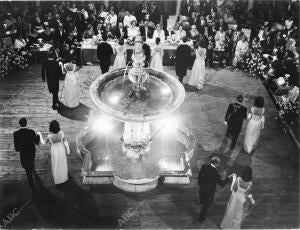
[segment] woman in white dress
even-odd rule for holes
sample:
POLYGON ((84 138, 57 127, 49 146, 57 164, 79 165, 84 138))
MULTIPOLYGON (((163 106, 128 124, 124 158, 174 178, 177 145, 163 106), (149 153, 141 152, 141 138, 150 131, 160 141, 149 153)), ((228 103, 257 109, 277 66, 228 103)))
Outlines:
POLYGON ((186 33, 183 29, 183 26, 181 25, 179 25, 178 30, 175 32, 176 36, 176 41, 180 41, 181 40, 185 37, 186 37, 186 33))
POLYGON ((233 66, 236 66, 237 63, 242 61, 248 52, 249 50, 249 44, 248 44, 246 35, 243 35, 241 40, 238 41, 236 47, 234 60, 233 58, 233 66))
POLYGON ((157 23, 156 28, 153 33, 153 40, 156 41, 156 38, 160 38, 160 41, 163 43, 164 42, 166 37, 165 36, 165 32, 161 27, 159 23, 158 25, 157 23))
POLYGON ((134 39, 133 38, 138 36, 139 34, 139 27, 136 26, 136 22, 134 19, 131 23, 131 25, 127 30, 127 34, 128 38, 134 39))
POLYGON ((74 108, 78 106, 79 106, 80 100, 80 89, 78 77, 78 73, 76 70, 76 65, 72 63, 68 63, 64 64, 64 72, 66 72, 64 89, 63 94, 65 107, 66 106, 70 108, 74 108))
POLYGON ((257 145, 260 135, 261 131, 264 127, 265 118, 264 115, 265 110, 264 107, 264 98, 259 96, 255 98, 254 105, 251 109, 251 113, 248 114, 248 116, 249 122, 248 122, 245 134, 244 145, 244 149, 246 153, 251 154, 253 150, 257 145))
POLYGON ((195 87, 199 90, 202 89, 205 83, 205 67, 206 49, 203 43, 197 42, 195 45, 195 50, 196 58, 193 65, 190 78, 187 84, 195 87))
POLYGON ((222 221, 220 227, 224 229, 240 229, 242 222, 249 213, 249 203, 254 204, 254 201, 250 192, 251 192, 252 182, 251 183, 252 177, 252 169, 248 166, 243 169, 242 176, 237 178, 234 173, 231 188, 232 193, 229 201, 227 205, 226 211, 222 221))
POLYGON ((112 69, 113 70, 115 70, 121 68, 125 68, 126 66, 126 57, 127 51, 125 46, 124 45, 124 39, 121 38, 119 41, 119 45, 114 49, 114 51, 116 55, 112 69))
POLYGON ((65 139, 63 131, 60 130, 60 126, 58 122, 55 120, 50 121, 49 131, 52 133, 47 136, 46 140, 44 140, 41 134, 39 132, 41 143, 44 144, 50 143, 51 169, 55 185, 59 185, 68 181, 68 172, 67 157, 70 153, 69 145, 66 139, 65 139))
POLYGON ((163 56, 163 50, 161 46, 160 45, 160 39, 158 36, 155 41, 156 43, 156 45, 152 48, 151 53, 152 58, 151 59, 150 68, 155 69, 160 71, 164 71, 163 68, 162 58, 163 56))

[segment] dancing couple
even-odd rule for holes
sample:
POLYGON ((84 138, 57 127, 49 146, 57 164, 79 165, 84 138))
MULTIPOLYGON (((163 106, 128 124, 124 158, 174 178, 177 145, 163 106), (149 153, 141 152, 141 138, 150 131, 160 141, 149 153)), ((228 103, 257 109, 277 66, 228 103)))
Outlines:
MULTIPOLYGON (((194 45, 194 50, 196 58, 193 64, 193 65, 188 83, 188 85, 192 86, 200 90, 202 89, 205 83, 205 65, 206 51, 205 44, 203 40, 196 41, 194 45)), ((179 78, 179 82, 183 83, 183 79, 187 73, 187 70, 189 66, 191 59, 191 53, 192 51, 190 46, 186 44, 187 40, 186 36, 182 40, 182 44, 179 45, 176 51, 176 74, 179 78)))
POLYGON ((35 157, 36 149, 35 145, 44 144, 50 143, 51 168, 54 181, 55 185, 58 186, 68 181, 68 173, 67 158, 66 156, 70 154, 70 150, 68 142, 65 137, 63 131, 61 131, 59 123, 55 120, 51 121, 49 128, 50 133, 44 141, 42 134, 31 129, 27 128, 27 122, 26 118, 21 118, 19 121, 20 129, 13 133, 15 151, 20 153, 20 159, 22 167, 25 169, 29 186, 34 194, 42 189, 43 185, 40 179, 35 170, 35 157))
POLYGON ((76 65, 70 62, 60 66, 60 65, 55 59, 54 53, 49 53, 47 61, 42 64, 42 79, 44 82, 47 81, 48 88, 53 97, 52 102, 52 106, 53 110, 59 110, 59 100, 58 96, 59 88, 59 76, 66 72, 64 89, 63 93, 64 101, 65 106, 72 108, 79 106, 80 96, 80 89, 77 69, 76 65))
POLYGON ((259 96, 255 98, 254 103, 249 113, 247 115, 247 109, 244 105, 244 99, 242 95, 237 95, 236 102, 229 104, 227 111, 225 115, 225 123, 227 126, 226 138, 232 138, 231 145, 231 149, 233 150, 236 144, 239 135, 243 125, 243 120, 248 119, 249 121, 246 130, 244 140, 244 149, 247 154, 252 154, 254 150, 257 146, 261 131, 264 127, 265 119, 264 115, 265 111, 264 106, 264 98, 259 96))
POLYGON ((222 221, 220 225, 221 228, 230 229, 239 229, 243 221, 249 212, 252 208, 255 202, 253 198, 251 193, 252 185, 252 169, 247 166, 243 169, 241 176, 234 174, 227 176, 223 181, 218 171, 218 167, 220 166, 220 159, 217 157, 213 157, 208 164, 204 164, 201 168, 199 172, 198 179, 199 191, 200 205, 202 206, 199 218, 199 221, 202 222, 206 219, 206 215, 211 204, 212 204, 216 190, 216 185, 224 186, 232 180, 231 187, 232 193, 226 208, 225 214, 222 221))

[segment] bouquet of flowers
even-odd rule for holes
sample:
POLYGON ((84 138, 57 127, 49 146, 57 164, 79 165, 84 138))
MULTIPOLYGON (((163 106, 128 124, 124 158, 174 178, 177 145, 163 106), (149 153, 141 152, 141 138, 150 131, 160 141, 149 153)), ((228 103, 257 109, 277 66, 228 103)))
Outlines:
POLYGON ((134 38, 133 37, 129 37, 128 39, 127 37, 127 44, 131 46, 135 45, 134 44, 134 38))
POLYGON ((11 58, 10 63, 13 69, 18 70, 24 70, 28 68, 28 65, 26 60, 25 57, 24 57, 20 55, 16 52, 12 52, 12 54, 11 58))
POLYGON ((260 55, 256 53, 252 53, 251 56, 251 57, 248 63, 249 76, 253 77, 257 77, 262 74, 262 70, 261 68, 263 64, 263 61, 260 55))
POLYGON ((7 76, 10 69, 10 63, 12 55, 12 53, 9 48, 5 47, 1 47, 3 48, 0 48, 0 79, 3 78, 5 78, 7 76))
POLYGON ((297 121, 299 113, 299 107, 298 103, 291 102, 286 96, 281 96, 281 97, 278 103, 279 108, 278 112, 278 116, 280 120, 282 129, 285 131, 283 132, 287 132, 288 127, 296 121, 297 121))

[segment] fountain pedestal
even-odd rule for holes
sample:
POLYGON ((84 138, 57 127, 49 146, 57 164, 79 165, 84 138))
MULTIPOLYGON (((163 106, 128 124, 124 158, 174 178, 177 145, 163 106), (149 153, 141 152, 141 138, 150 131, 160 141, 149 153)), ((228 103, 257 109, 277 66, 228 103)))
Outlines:
POLYGON ((122 149, 126 156, 129 158, 134 160, 141 159, 145 153, 150 151, 150 126, 148 122, 143 123, 129 122, 125 122, 124 127, 123 140, 122 149))

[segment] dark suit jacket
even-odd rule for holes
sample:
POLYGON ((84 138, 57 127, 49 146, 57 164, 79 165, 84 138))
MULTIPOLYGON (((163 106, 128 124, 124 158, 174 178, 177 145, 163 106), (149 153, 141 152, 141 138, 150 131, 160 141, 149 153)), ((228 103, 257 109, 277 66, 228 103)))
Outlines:
POLYGON ((212 197, 213 197, 216 190, 216 185, 218 184, 223 187, 223 186, 227 184, 230 180, 228 177, 224 180, 222 180, 220 175, 216 168, 213 167, 213 166, 205 164, 201 168, 198 175, 198 184, 200 187, 200 191, 205 191, 209 193, 211 193, 212 197))
POLYGON ((194 11, 194 7, 191 5, 187 4, 186 0, 185 2, 184 0, 181 5, 180 14, 184 16, 191 17, 192 12, 194 11))
POLYGON ((97 50, 97 56, 100 61, 100 62, 110 64, 111 60, 111 56, 113 53, 113 51, 111 45, 106 42, 102 42, 98 45, 97 50))
POLYGON ((191 47, 186 44, 183 44, 179 45, 176 51, 176 74, 179 76, 185 76, 187 72, 187 69, 190 64, 191 58, 191 47))
POLYGON ((208 36, 216 37, 215 36, 217 31, 217 27, 212 28, 214 27, 211 26, 208 26, 208 36))
POLYGON ((20 158, 22 166, 25 169, 34 167, 34 161, 36 149, 35 148, 35 144, 38 144, 40 140, 38 135, 33 130, 25 128, 21 128, 13 133, 14 139, 14 143, 15 151, 20 152, 20 158))
MULTIPOLYGON (((154 28, 148 26, 147 29, 148 27, 147 38, 151 38, 150 39, 153 37, 154 29, 154 28)), ((140 29, 140 33, 142 37, 146 37, 146 30, 145 26, 141 26, 140 29)))
POLYGON ((233 103, 229 104, 227 111, 225 115, 225 121, 227 121, 228 125, 228 127, 234 131, 239 132, 240 132, 241 129, 243 124, 243 120, 247 118, 247 108, 241 104, 236 102, 237 103, 233 103))
POLYGON ((56 31, 54 37, 55 42, 59 42, 60 45, 64 43, 66 41, 67 37, 67 35, 65 31, 63 30, 62 29, 62 33, 61 35, 60 31, 56 31))
POLYGON ((57 62, 58 61, 52 60, 48 60, 42 64, 42 69, 41 71, 42 75, 42 79, 45 80, 46 78, 48 87, 50 93, 57 93, 59 90, 59 77, 60 77, 62 73, 61 68, 57 62))
POLYGON ((148 44, 144 43, 142 47, 144 51, 144 54, 146 58, 145 60, 149 63, 146 63, 146 65, 150 65, 151 51, 150 46, 148 44))
MULTIPOLYGON (((115 30, 115 37, 118 39, 122 38, 121 37, 121 32, 119 28, 117 27, 115 30)), ((127 31, 126 27, 122 27, 124 28, 122 30, 124 34, 123 38, 126 39, 127 39, 128 35, 127 37, 127 31)))

